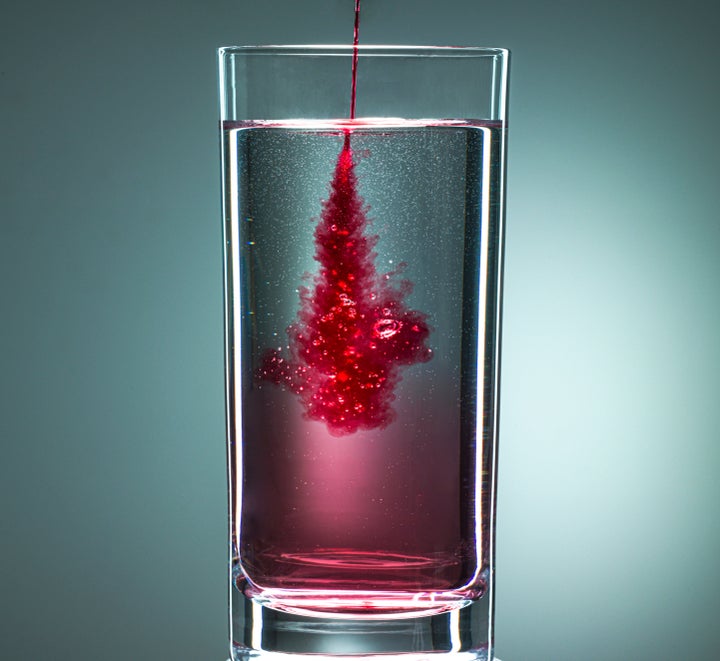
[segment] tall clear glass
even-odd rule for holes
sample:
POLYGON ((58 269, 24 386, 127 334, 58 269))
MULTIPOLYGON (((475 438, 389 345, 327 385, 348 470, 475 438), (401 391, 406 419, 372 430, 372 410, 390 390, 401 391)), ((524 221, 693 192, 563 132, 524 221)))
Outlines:
POLYGON ((353 47, 272 47, 221 48, 220 69, 225 250, 228 460, 229 464, 231 647, 233 660, 264 654, 425 658, 429 653, 492 660, 494 539, 508 54, 504 49, 361 46, 358 51, 356 117, 349 120, 353 47))

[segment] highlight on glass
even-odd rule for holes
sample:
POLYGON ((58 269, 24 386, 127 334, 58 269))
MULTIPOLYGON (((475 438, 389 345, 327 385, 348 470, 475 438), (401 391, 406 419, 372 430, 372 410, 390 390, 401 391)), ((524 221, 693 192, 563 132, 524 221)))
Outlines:
POLYGON ((428 653, 492 660, 494 544, 508 58, 504 49, 366 46, 228 47, 220 50, 220 77, 225 258, 227 428, 229 476, 231 653, 235 661, 263 654, 424 658, 428 653))

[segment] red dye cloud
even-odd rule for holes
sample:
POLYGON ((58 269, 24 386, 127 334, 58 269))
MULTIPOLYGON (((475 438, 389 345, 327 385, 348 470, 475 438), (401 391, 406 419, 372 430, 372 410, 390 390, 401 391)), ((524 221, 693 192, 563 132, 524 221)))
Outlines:
POLYGON ((373 249, 379 237, 366 234, 368 224, 363 201, 358 192, 349 132, 345 134, 344 147, 339 155, 328 200, 324 202, 320 219, 315 230, 316 260, 321 265, 311 288, 300 288, 300 309, 296 320, 287 330, 289 342, 286 357, 278 350, 268 350, 258 374, 260 378, 287 387, 301 398, 307 419, 325 422, 331 434, 340 435, 387 426, 396 417, 392 407, 395 387, 401 379, 399 367, 430 360, 432 353, 425 343, 430 331, 424 313, 406 308, 403 300, 413 288, 409 280, 391 283, 392 273, 378 275, 374 262, 376 255, 373 249))

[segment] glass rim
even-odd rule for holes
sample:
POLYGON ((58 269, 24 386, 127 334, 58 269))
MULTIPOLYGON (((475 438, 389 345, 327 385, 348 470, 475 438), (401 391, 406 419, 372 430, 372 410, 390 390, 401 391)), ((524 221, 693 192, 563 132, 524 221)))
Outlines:
MULTIPOLYGON (((357 48, 359 55, 383 57, 422 57, 459 58, 508 57, 510 53, 509 49, 494 47, 468 46, 391 45, 359 44, 357 48)), ((352 56, 355 46, 346 44, 315 44, 303 45, 258 45, 226 46, 218 48, 218 53, 221 57, 229 55, 294 55, 329 56, 352 56)))

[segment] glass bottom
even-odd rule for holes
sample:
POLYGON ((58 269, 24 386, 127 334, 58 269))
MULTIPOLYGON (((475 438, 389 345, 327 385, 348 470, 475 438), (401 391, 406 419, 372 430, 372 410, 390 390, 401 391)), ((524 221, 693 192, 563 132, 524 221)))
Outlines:
POLYGON ((306 661, 301 658, 308 656, 307 661, 318 661, 318 657, 339 658, 357 661, 357 657, 377 657, 379 661, 438 661, 439 657, 460 661, 495 661, 492 648, 491 595, 487 594, 457 609, 429 616, 379 619, 316 617, 275 610, 254 601, 232 586, 232 661, 249 661, 256 658, 277 661, 306 661))
MULTIPOLYGON (((276 653, 263 652, 259 652, 251 656, 258 661, 280 661, 284 660, 293 661, 323 661, 323 655, 288 655, 276 653)), ((436 655, 430 656, 426 654, 404 655, 382 655, 382 661, 393 661, 398 658, 401 661, 408 661, 408 659, 431 661, 438 659, 436 655)), ((465 653, 445 653, 440 655, 448 661, 463 661, 467 659, 477 660, 479 657, 465 653)), ((333 659, 333 661, 341 659, 351 659, 355 661, 353 656, 344 657, 327 655, 327 659, 333 659)), ((501 661, 498 657, 493 656, 489 661, 501 661)), ((247 655, 242 657, 235 657, 235 659, 242 658, 251 658, 247 655)), ((226 661, 234 661, 232 657, 226 661)))

